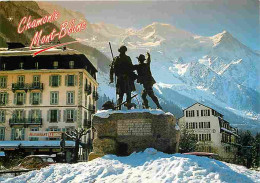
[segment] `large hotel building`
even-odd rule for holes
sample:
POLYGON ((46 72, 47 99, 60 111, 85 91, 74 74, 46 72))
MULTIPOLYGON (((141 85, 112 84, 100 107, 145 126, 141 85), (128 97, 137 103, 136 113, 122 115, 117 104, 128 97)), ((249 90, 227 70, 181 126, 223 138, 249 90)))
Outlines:
POLYGON ((219 155, 223 160, 228 161, 234 161, 238 150, 238 130, 230 125, 228 121, 224 120, 223 115, 213 109, 209 107, 199 103, 195 103, 195 104, 185 109, 183 115, 179 120, 179 124, 181 129, 181 131, 185 129, 189 131, 194 135, 197 140, 197 145, 196 143, 195 151, 204 152, 214 153, 219 155))
MULTIPOLYGON (((91 120, 91 114, 95 113, 98 96, 97 91, 98 84, 96 78, 97 70, 85 55, 75 50, 67 49, 51 49, 33 57, 32 54, 40 49, 34 49, 31 50, 18 44, 9 44, 9 48, 1 48, 0 53, 0 147, 2 151, 14 150, 20 148, 32 153, 40 153, 40 151, 47 151, 47 153, 52 153, 59 150, 59 144, 60 138, 56 136, 47 136, 40 137, 30 136, 29 133, 34 132, 54 132, 58 131, 63 132, 70 131, 76 128, 86 128, 90 126, 91 120), (42 141, 40 142, 30 142, 32 141, 42 141), (15 143, 19 141, 19 144, 15 143), (48 141, 48 143, 43 142, 48 141)), ((84 136, 82 142, 86 142, 88 137, 84 136)), ((68 142, 66 146, 71 146, 68 142)))

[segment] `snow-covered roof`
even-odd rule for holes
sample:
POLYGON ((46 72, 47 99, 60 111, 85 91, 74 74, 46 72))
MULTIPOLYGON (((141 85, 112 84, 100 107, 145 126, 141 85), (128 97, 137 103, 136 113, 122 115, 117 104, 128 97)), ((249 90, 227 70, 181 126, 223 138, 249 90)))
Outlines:
MULTIPOLYGON (((13 148, 20 146, 18 147, 39 147, 60 147, 60 141, 0 141, 0 148, 6 147, 13 148)), ((75 146, 75 142, 73 141, 65 141, 65 146, 67 147, 71 147, 75 146)))
POLYGON ((172 116, 174 115, 169 112, 165 113, 165 112, 159 109, 141 109, 125 110, 113 110, 109 109, 111 110, 103 110, 97 111, 97 113, 93 115, 101 118, 107 118, 112 114, 121 114, 138 113, 148 113, 156 115, 172 115, 172 116))

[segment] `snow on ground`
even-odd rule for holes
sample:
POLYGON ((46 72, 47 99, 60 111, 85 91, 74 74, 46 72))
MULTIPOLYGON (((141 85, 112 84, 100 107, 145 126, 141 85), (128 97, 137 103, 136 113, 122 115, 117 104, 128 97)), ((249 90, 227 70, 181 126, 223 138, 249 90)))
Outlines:
POLYGON ((241 166, 226 163, 204 157, 198 157, 193 155, 173 154, 166 154, 161 152, 157 152, 155 149, 147 148, 144 152, 134 153, 127 157, 118 157, 114 155, 107 155, 89 162, 73 164, 58 164, 47 167, 37 171, 33 171, 13 178, 2 179, 2 182, 9 183, 17 182, 18 183, 63 183, 67 182, 76 183, 83 182, 94 183, 92 182, 101 183, 109 182, 118 183, 133 183, 138 182, 145 183, 192 182, 215 182, 246 183, 259 182, 260 178, 259 172, 253 171, 241 166))

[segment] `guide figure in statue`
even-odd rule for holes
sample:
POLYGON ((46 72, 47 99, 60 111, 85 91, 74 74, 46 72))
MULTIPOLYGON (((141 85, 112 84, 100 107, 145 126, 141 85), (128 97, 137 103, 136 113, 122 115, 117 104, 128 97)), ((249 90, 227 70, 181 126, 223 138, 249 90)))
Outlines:
POLYGON ((158 99, 155 95, 153 90, 153 86, 156 82, 153 77, 150 69, 150 65, 151 61, 150 55, 147 51, 147 60, 143 54, 140 54, 139 57, 135 57, 138 59, 139 63, 138 65, 134 65, 134 70, 137 70, 138 77, 137 78, 137 83, 138 83, 142 84, 144 89, 143 90, 142 92, 143 108, 147 109, 148 108, 149 108, 147 97, 148 94, 156 105, 158 109, 162 109, 162 108, 159 103, 158 99), (145 61, 146 59, 146 63, 145 61))
POLYGON ((121 111, 121 105, 120 105, 123 101, 123 97, 125 93, 126 95, 126 101, 127 101, 126 105, 129 110, 131 108, 130 103, 131 105, 131 92, 136 90, 135 89, 134 81, 136 78, 136 76, 133 70, 133 65, 130 57, 126 55, 127 47, 125 46, 121 46, 118 50, 120 54, 118 55, 120 56, 115 57, 111 65, 110 72, 110 83, 113 83, 114 81, 113 75, 115 74, 116 78, 116 94, 119 95, 117 103, 119 107, 117 108, 121 111))

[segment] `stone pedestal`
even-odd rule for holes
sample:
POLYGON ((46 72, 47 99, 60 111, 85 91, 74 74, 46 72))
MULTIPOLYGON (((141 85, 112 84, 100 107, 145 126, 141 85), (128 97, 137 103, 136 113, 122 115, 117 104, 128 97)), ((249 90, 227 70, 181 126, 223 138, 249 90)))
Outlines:
POLYGON ((92 157, 101 156, 107 154, 115 154, 121 156, 129 155, 135 151, 142 151, 148 148, 154 148, 160 151, 168 153, 174 153, 178 151, 179 140, 180 136, 180 132, 178 127, 176 123, 176 119, 173 115, 169 113, 165 113, 160 110, 139 110, 135 110, 121 111, 100 111, 93 116, 93 127, 97 130, 97 134, 93 142, 93 150, 92 157))

